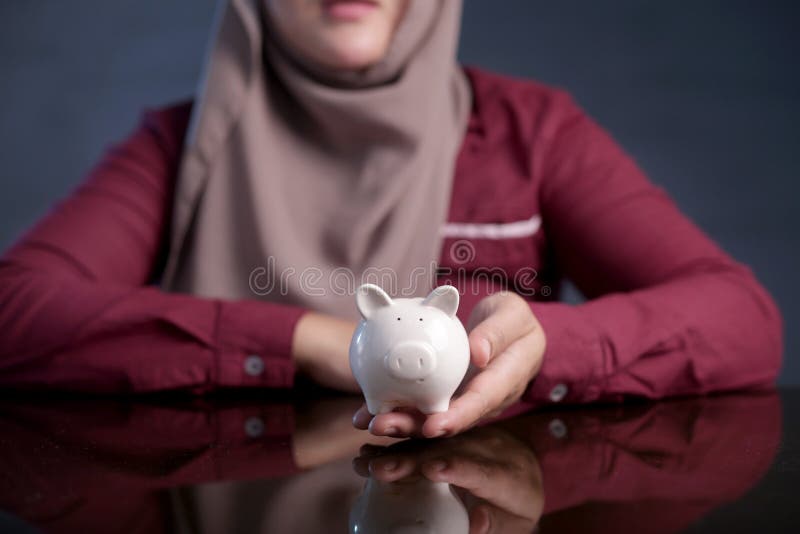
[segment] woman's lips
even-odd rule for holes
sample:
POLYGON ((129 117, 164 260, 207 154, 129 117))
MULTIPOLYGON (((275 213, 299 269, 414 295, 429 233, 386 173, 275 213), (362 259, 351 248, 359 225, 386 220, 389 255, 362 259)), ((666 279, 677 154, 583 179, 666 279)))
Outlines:
POLYGON ((322 5, 325 15, 332 19, 342 21, 357 21, 371 13, 379 7, 376 2, 369 0, 324 0, 322 5))

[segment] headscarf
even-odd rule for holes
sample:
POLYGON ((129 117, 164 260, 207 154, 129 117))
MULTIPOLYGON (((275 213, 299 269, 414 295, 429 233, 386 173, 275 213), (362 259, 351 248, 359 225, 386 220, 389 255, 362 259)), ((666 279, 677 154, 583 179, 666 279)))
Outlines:
POLYGON ((200 94, 196 100, 176 185, 170 248, 162 284, 170 290, 226 299, 258 298, 305 307, 344 317, 357 317, 351 291, 364 280, 378 282, 393 294, 425 295, 431 287, 431 269, 439 257, 442 241, 440 230, 447 217, 456 157, 466 129, 471 101, 468 80, 456 60, 461 0, 410 0, 384 59, 359 72, 339 72, 313 65, 294 54, 272 27, 264 0, 230 0, 221 4, 216 35, 210 48, 200 94))

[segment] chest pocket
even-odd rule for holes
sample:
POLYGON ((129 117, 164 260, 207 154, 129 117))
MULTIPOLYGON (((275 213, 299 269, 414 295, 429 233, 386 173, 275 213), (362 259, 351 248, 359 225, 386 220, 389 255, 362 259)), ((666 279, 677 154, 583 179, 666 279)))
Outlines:
POLYGON ((488 285, 496 289, 506 289, 515 291, 528 298, 547 297, 541 290, 548 282, 542 279, 544 264, 544 240, 541 215, 535 214, 527 219, 500 223, 446 223, 441 230, 444 238, 439 265, 439 283, 449 283, 466 289, 470 284, 488 285))

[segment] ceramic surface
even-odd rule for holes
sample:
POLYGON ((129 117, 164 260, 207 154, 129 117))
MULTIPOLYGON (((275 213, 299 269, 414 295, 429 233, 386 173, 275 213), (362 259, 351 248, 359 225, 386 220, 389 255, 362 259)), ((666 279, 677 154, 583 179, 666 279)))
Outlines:
POLYGON ((403 406, 415 407, 425 414, 447 411, 450 400, 466 373, 469 363, 470 350, 466 331, 455 314, 460 303, 457 288, 448 285, 436 287, 426 298, 392 299, 378 285, 364 284, 358 288, 356 298, 357 307, 363 318, 353 336, 350 348, 350 364, 354 375, 364 393, 369 411, 373 414, 384 413, 403 406))

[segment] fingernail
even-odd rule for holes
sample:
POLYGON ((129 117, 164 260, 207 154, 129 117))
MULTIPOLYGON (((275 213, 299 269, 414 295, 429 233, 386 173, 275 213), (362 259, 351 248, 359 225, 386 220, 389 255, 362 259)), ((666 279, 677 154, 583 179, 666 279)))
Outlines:
POLYGON ((484 355, 485 355, 484 364, 488 363, 491 357, 491 346, 488 340, 484 339, 482 339, 480 343, 481 348, 484 355))
POLYGON ((387 427, 383 433, 387 436, 395 436, 399 435, 399 432, 397 428, 393 427, 387 427))
POLYGON ((430 463, 430 469, 431 469, 438 472, 442 471, 447 468, 447 463, 443 460, 436 460, 430 463))
POLYGON ((382 468, 385 471, 392 471, 396 469, 397 467, 397 462, 393 460, 388 460, 390 461, 385 462, 382 468))
POLYGON ((435 432, 432 437, 435 438, 441 437, 445 435, 447 432, 447 430, 443 428, 441 428, 435 432))

